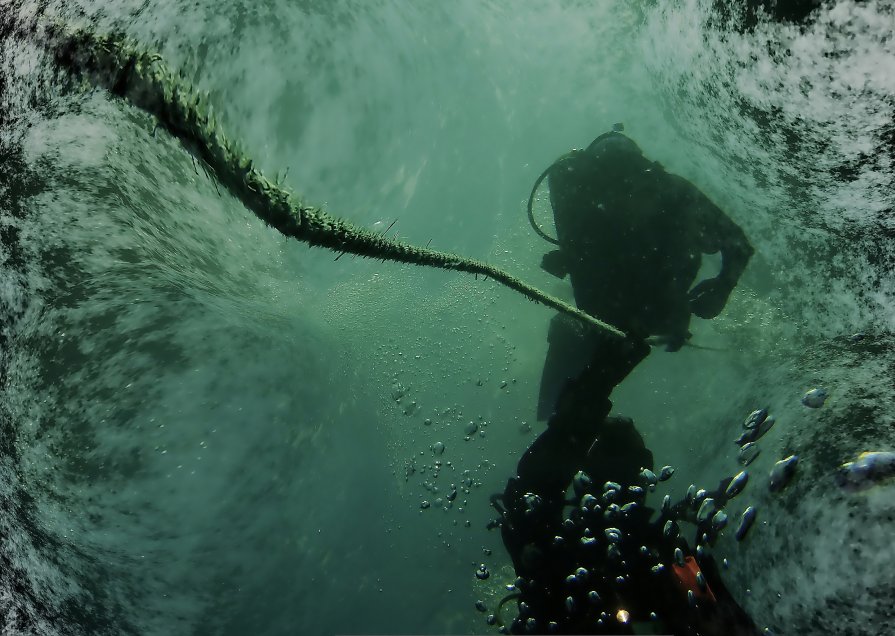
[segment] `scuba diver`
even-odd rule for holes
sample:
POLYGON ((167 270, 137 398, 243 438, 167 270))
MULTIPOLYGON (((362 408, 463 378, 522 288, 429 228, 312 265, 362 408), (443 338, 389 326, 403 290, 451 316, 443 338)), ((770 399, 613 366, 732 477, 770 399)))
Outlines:
MULTIPOLYGON (((600 135, 584 150, 575 150, 559 158, 537 178, 528 203, 528 217, 537 234, 559 247, 543 257, 542 268, 561 279, 569 275, 577 307, 637 338, 658 337, 669 351, 676 351, 688 341, 690 314, 709 320, 720 314, 754 251, 742 230, 699 190, 683 178, 666 172, 659 163, 648 160, 636 144, 621 132, 623 126, 617 123, 610 132, 600 135), (532 208, 535 193, 545 177, 548 181, 557 239, 546 235, 536 224, 532 208), (701 266, 701 255, 721 252, 722 263, 719 275, 692 286, 701 266)), ((548 334, 549 347, 542 375, 537 419, 548 419, 564 382, 582 369, 598 351, 600 335, 590 333, 571 319, 558 315, 552 320, 548 334)))
POLYGON ((542 267, 558 277, 570 275, 577 307, 622 329, 629 335, 623 339, 586 329, 557 316, 552 322, 538 410, 539 419, 549 418, 547 427, 524 453, 503 493, 490 499, 500 518, 489 527, 499 527, 518 576, 516 585, 519 614, 505 631, 512 633, 613 634, 644 633, 644 624, 680 635, 721 634, 752 636, 759 631, 728 593, 707 550, 721 529, 713 519, 700 518, 693 506, 709 498, 723 507, 729 478, 714 491, 672 505, 666 500, 656 522, 645 502, 644 475, 652 475, 653 457, 629 418, 610 416, 612 390, 651 352, 647 337, 662 336, 669 350, 676 351, 687 341, 690 313, 707 319, 719 315, 753 251, 742 231, 692 185, 647 159, 619 127, 597 138, 587 149, 563 156, 538 178, 529 201, 529 218, 538 233, 560 247, 544 257, 542 267), (543 178, 548 177, 558 239, 547 237, 533 221, 532 198, 543 178), (700 268, 701 254, 719 252, 722 256, 721 273, 690 288, 700 268), (679 521, 696 525, 695 551, 680 535, 679 521))

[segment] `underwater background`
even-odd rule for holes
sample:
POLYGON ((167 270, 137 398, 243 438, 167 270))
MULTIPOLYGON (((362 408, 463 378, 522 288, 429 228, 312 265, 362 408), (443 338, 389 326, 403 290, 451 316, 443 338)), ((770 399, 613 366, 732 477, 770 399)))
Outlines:
MULTIPOLYGON (((534 414, 551 311, 481 277, 338 255, 284 238, 258 219, 198 168, 180 143, 123 100, 65 79, 36 41, 4 36, 0 51, 0 626, 10 634, 493 634, 475 600, 494 608, 515 576, 492 520, 488 496, 502 490, 522 453, 544 427, 534 414), (492 576, 483 582, 474 573, 484 562, 492 576)), ((729 529, 716 546, 730 591, 759 624, 777 633, 893 634, 895 485, 885 481, 861 493, 844 492, 833 480, 838 466, 865 451, 895 451, 893 154, 895 150, 895 10, 889 1, 793 2, 789 14, 772 2, 511 0, 354 0, 25 2, 0 0, 1 31, 48 17, 101 33, 120 30, 157 52, 211 98, 220 119, 262 169, 333 215, 414 243, 485 260, 569 301, 571 288, 539 269, 548 246, 530 230, 524 208, 534 180, 555 158, 621 123, 647 156, 694 183, 743 228, 757 251, 721 317, 692 323, 694 346, 672 354, 657 348, 613 394, 614 412, 633 417, 657 461, 678 469, 649 499, 682 498, 690 484, 711 486, 740 470, 734 441, 748 412, 769 405, 778 423, 762 440, 749 489, 731 505, 731 518, 752 504, 761 512, 749 538, 738 544, 729 529), (768 493, 766 476, 776 461, 795 452, 801 458, 793 481, 782 493, 768 493), (831 396, 820 410, 803 407, 800 397, 817 386, 831 396)), ((549 229, 550 204, 542 192, 534 210, 549 229)))

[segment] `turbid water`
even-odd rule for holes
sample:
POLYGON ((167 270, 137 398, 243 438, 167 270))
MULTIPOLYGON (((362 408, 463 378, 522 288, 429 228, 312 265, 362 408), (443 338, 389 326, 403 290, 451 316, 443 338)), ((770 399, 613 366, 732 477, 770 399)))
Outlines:
MULTIPOLYGON (((101 90, 72 85, 37 41, 8 37, 0 43, 0 440, 0 619, 5 634, 200 634, 495 633, 473 603, 495 607, 514 577, 488 504, 543 426, 534 417, 551 310, 473 276, 338 255, 285 239, 238 203, 145 113, 101 90), (474 573, 484 562, 492 576, 481 582, 474 573)), ((724 582, 760 627, 779 633, 891 634, 893 484, 885 481, 858 493, 837 487, 836 468, 864 451, 895 451, 892 334, 895 324, 892 235, 895 60, 891 3, 839 0, 799 16, 706 0, 667 2, 354 1, 139 3, 1 2, 4 32, 42 16, 99 32, 121 31, 156 51, 209 96, 221 120, 264 170, 330 213, 410 242, 485 260, 567 300, 571 289, 538 267, 549 247, 529 229, 524 210, 533 180, 557 157, 621 122, 647 155, 696 184, 745 230, 757 252, 720 318, 693 322, 693 343, 716 349, 656 350, 613 394, 616 412, 633 417, 658 463, 678 469, 651 497, 683 497, 690 483, 707 487, 740 470, 734 441, 748 412, 769 405, 778 422, 762 439, 748 488, 728 510, 733 520, 750 504, 761 512, 747 540, 737 543, 726 529, 714 550, 730 562, 724 582), (793 481, 780 493, 767 492, 768 472, 791 452, 801 458, 793 481), (822 409, 806 408, 799 398, 815 386, 830 393, 822 409)), ((540 196, 534 214, 550 228, 549 203, 540 196)))

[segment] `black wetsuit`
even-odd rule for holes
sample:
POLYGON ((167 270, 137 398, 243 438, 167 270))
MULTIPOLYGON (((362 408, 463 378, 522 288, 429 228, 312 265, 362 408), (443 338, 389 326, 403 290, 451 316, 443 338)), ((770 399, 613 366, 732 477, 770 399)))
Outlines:
MULTIPOLYGON (((670 350, 676 350, 687 340, 691 313, 703 318, 714 318, 720 312, 754 251, 740 228, 692 184, 644 157, 635 143, 619 132, 601 135, 585 150, 566 154, 549 169, 548 179, 559 248, 544 257, 543 268, 559 277, 570 276, 577 307, 637 337, 665 336, 670 350), (722 267, 719 275, 692 287, 701 264, 702 254, 722 252, 722 267)), ((599 343, 571 320, 558 316, 551 324, 548 338, 550 345, 544 370, 537 417, 545 420, 550 414, 559 391, 566 378, 575 377, 597 352, 599 343)))

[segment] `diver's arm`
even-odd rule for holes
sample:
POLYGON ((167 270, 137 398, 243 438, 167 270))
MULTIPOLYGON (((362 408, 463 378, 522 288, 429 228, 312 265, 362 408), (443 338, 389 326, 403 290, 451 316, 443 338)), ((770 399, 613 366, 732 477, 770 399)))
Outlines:
POLYGON ((737 283, 754 251, 742 229, 735 223, 703 193, 691 185, 689 197, 695 217, 696 229, 699 234, 700 250, 704 253, 712 253, 721 252, 722 260, 721 270, 717 278, 727 284, 732 289, 737 283))
POLYGON ((689 296, 692 313, 702 318, 713 318, 721 312, 730 294, 736 285, 754 251, 743 231, 706 196, 695 187, 682 179, 687 188, 687 202, 694 219, 694 230, 698 236, 698 244, 700 252, 711 254, 720 251, 722 259, 721 271, 717 277, 700 282, 690 291, 689 296))
POLYGON ((731 289, 736 285, 755 250, 748 241, 742 229, 717 208, 717 215, 711 222, 714 228, 722 258, 722 265, 718 278, 729 285, 731 289))

